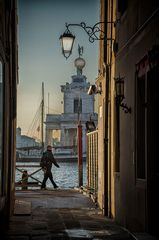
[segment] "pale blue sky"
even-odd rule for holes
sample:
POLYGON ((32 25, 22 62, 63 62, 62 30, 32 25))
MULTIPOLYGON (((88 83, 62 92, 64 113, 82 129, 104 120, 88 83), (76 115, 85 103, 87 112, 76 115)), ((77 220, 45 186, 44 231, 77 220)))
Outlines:
POLYGON ((99 41, 92 43, 89 42, 88 37, 82 28, 78 27, 69 28, 76 37, 72 55, 67 60, 62 56, 61 47, 59 39, 60 35, 65 31, 65 23, 76 23, 85 22, 90 26, 92 26, 99 21, 99 4, 100 0, 18 0, 18 10, 19 16, 18 27, 19 61, 19 74, 18 97, 18 116, 17 125, 22 128, 22 133, 26 134, 39 106, 41 98, 41 88, 42 82, 44 82, 45 98, 45 105, 48 106, 48 91, 50 97, 49 99, 50 113, 60 113, 62 109, 61 101, 63 100, 59 85, 63 85, 67 82, 71 82, 71 76, 77 73, 74 65, 74 61, 78 56, 77 47, 78 49, 78 44, 84 47, 84 52, 83 57, 86 61, 86 65, 83 72, 89 82, 94 83, 98 72, 98 53, 99 41))

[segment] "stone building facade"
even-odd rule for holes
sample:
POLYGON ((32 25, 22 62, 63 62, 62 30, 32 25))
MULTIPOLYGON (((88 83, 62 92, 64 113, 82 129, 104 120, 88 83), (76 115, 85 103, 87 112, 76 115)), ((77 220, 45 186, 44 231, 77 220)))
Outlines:
POLYGON ((137 232, 147 232, 153 235, 158 235, 158 225, 156 221, 159 213, 158 198, 156 192, 159 187, 159 179, 158 174, 159 170, 158 157, 158 138, 159 132, 157 111, 159 100, 159 87, 158 83, 159 73, 159 32, 158 28, 159 18, 159 2, 155 0, 151 1, 146 0, 144 1, 101 0, 101 22, 105 23, 103 29, 106 34, 106 40, 100 42, 99 71, 99 75, 96 84, 102 83, 103 91, 99 99, 99 103, 98 107, 100 111, 98 118, 98 160, 98 202, 104 214, 115 219, 120 224, 132 231, 137 232), (124 96, 123 103, 131 108, 131 112, 127 113, 122 108, 116 98, 115 79, 120 77, 124 79, 124 96))

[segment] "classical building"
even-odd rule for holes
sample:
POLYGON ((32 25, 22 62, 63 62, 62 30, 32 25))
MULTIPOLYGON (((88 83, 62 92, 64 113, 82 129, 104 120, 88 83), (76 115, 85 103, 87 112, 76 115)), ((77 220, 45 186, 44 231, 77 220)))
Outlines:
POLYGON ((77 138, 77 127, 80 121, 82 127, 82 131, 83 153, 83 157, 86 153, 86 122, 90 120, 94 121, 95 125, 97 125, 97 113, 94 112, 94 95, 88 95, 87 92, 91 84, 86 80, 86 76, 82 74, 82 70, 85 65, 85 60, 79 56, 75 61, 75 66, 77 69, 77 74, 72 76, 72 80, 71 83, 67 83, 61 86, 61 92, 63 92, 63 98, 64 112, 61 114, 55 115, 57 114, 46 114, 46 135, 45 144, 52 144, 52 136, 54 130, 60 130, 60 147, 66 148, 70 147, 70 154, 76 154, 77 138))

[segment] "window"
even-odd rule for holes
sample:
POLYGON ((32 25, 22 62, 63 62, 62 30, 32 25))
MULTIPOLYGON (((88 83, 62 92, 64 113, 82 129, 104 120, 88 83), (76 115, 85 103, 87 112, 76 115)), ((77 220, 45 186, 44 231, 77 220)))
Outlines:
POLYGON ((3 127, 3 66, 1 60, 0 63, 0 196, 2 192, 2 153, 3 137, 3 131, 2 133, 3 127))
POLYGON ((137 157, 136 170, 137 178, 142 179, 146 178, 145 177, 145 75, 141 76, 143 77, 137 78, 137 124, 136 128, 137 134, 137 140, 136 144, 137 150, 137 157))
POLYGON ((75 100, 74 98, 74 113, 82 113, 82 99, 80 99, 76 98, 75 100))

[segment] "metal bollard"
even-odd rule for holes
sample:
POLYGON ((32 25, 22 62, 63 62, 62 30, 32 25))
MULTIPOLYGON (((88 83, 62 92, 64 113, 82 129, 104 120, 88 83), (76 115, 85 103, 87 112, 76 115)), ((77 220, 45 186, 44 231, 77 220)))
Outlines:
POLYGON ((28 174, 27 170, 24 170, 22 176, 22 190, 27 190, 28 178, 28 174))

